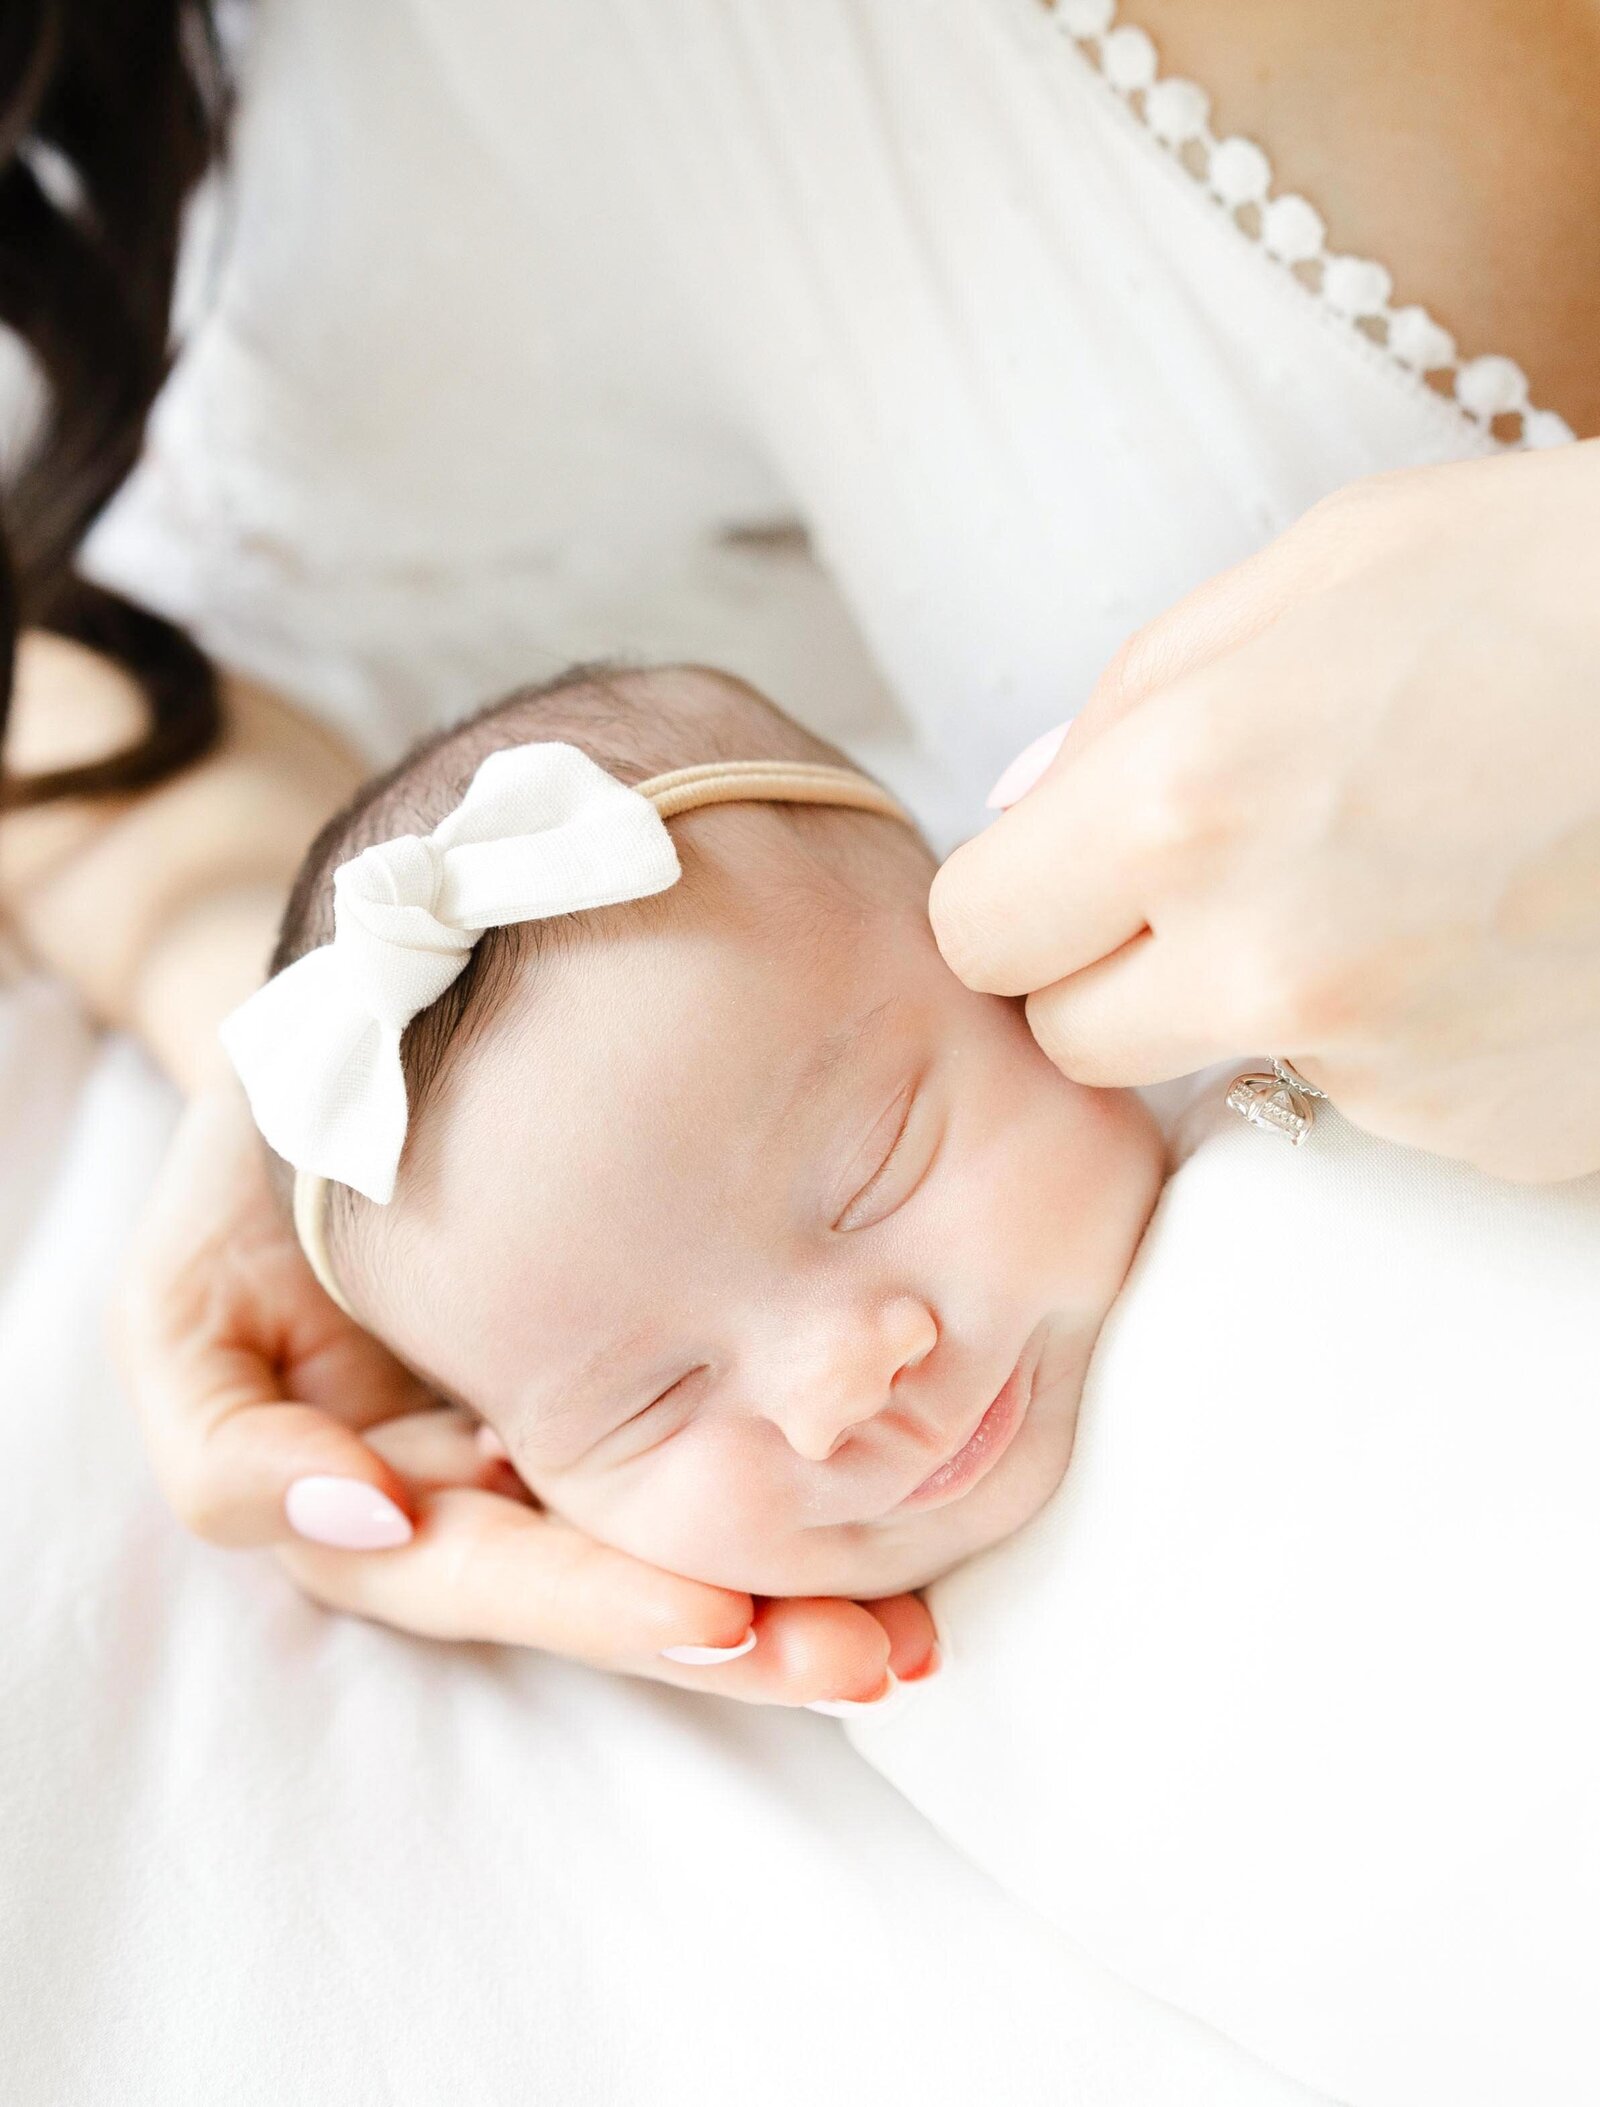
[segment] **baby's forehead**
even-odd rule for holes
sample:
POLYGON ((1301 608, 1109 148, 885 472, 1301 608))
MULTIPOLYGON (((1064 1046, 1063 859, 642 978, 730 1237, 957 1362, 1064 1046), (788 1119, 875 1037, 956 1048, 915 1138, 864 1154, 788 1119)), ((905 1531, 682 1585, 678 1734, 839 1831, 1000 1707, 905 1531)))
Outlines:
POLYGON ((407 1162, 396 1197, 409 1278, 475 1301, 530 1288, 534 1253, 544 1275, 602 1280, 636 1228, 656 1237, 690 1237, 790 1173, 789 1158, 826 1140, 828 1111, 855 1082, 863 1089, 939 1005, 932 991, 950 979, 923 923, 873 904, 774 926, 768 915, 729 912, 620 919, 603 941, 563 941, 526 959, 497 1013, 449 1077, 430 1123, 428 1156, 407 1162))
POLYGON ((630 918, 602 941, 570 943, 529 963, 473 1065, 463 1105, 469 1120, 487 1134, 503 1131, 506 1106, 526 1101, 529 1090, 587 1111, 610 1131, 640 1133, 675 1121, 685 1106, 709 1099, 724 1127, 735 1124, 742 1110, 758 1110, 789 1076, 828 1066, 837 1049, 867 1044, 862 1024, 870 1012, 882 1022, 926 979, 925 945, 893 941, 895 916, 884 904, 843 910, 836 902, 783 920, 739 912, 630 918))
MULTIPOLYGON (((711 1032, 738 1048, 801 1046, 829 1031, 835 1006, 848 1003, 862 974, 889 991, 925 979, 930 958, 944 978, 925 919, 924 890, 906 882, 905 865, 880 872, 857 858, 848 872, 828 869, 814 844, 792 838, 783 809, 753 804, 692 813, 675 825, 684 872, 677 884, 650 898, 568 917, 549 931, 536 924, 516 932, 519 957, 479 1034, 485 1059, 471 1063, 473 1080, 494 1089, 493 1069, 537 1059, 558 1069, 611 1051, 619 1062, 637 1062, 642 1078, 670 1075, 675 1050, 698 1048, 711 1032)), ((869 822, 868 845, 893 823, 869 822)))

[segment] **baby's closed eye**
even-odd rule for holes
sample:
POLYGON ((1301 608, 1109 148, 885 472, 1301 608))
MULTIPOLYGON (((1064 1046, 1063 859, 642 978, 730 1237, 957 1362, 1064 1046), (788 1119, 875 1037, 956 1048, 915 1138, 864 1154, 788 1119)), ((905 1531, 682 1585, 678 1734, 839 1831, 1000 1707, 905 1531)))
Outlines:
POLYGON ((878 1122, 861 1153, 878 1165, 832 1226, 837 1231, 845 1232, 869 1227, 886 1218, 912 1194, 930 1166, 937 1146, 929 1094, 919 1083, 906 1086, 878 1122), (885 1149, 884 1138, 886 1129, 890 1137, 885 1149))

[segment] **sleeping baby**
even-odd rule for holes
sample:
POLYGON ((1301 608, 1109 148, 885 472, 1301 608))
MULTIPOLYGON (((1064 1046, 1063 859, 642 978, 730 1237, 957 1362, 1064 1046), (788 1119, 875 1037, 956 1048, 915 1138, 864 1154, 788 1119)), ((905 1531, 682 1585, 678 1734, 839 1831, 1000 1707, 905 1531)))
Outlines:
POLYGON ((743 683, 705 669, 579 673, 498 703, 423 743, 329 823, 310 851, 285 916, 270 979, 222 1028, 264 1134, 284 1163, 302 1241, 330 1293, 444 1397, 482 1418, 536 1497, 592 1535, 647 1561, 750 1594, 874 1597, 917 1586, 1015 1530, 1041 1507, 1068 1467, 1085 1367, 1153 1208, 1164 1172, 1162 1135, 1139 1098, 1065 1082, 1031 1039, 1020 1002, 969 992, 939 958, 924 911, 935 860, 893 799, 743 683))
POLYGON ((1600 1976, 1600 1718, 1590 1667, 1600 1577, 1600 1177, 1525 1189, 1364 1136, 1330 1108, 1310 1150, 1264 1144, 1213 1097, 1210 1127, 1175 1167, 1143 1098, 1065 1082, 1034 1044, 1020 1002, 969 992, 941 962, 924 911, 934 861, 893 798, 735 679, 684 668, 575 674, 438 734, 358 795, 315 842, 289 904, 271 978, 223 1027, 311 1261, 328 1290, 434 1387, 483 1421, 538 1498, 597 1538, 659 1565, 751 1594, 877 1597, 928 1583, 946 1665, 851 1713, 855 1743, 961 1851, 1102 1963, 1352 2107, 1600 2099, 1592 1988, 1600 1976))

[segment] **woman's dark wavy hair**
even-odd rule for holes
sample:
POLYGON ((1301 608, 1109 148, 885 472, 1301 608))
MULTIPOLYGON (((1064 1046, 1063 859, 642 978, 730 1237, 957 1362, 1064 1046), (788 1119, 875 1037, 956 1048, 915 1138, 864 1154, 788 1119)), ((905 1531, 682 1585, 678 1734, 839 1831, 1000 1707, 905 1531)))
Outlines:
POLYGON ((73 562, 84 537, 138 458, 148 412, 169 368, 171 302, 184 203, 222 147, 228 105, 213 0, 0 0, 0 322, 21 337, 42 377, 47 401, 43 429, 0 498, 0 744, 9 712, 19 630, 36 625, 118 660, 141 686, 149 718, 139 742, 92 765, 0 780, 0 812, 68 796, 93 797, 141 790, 168 778, 208 752, 221 734, 221 710, 214 670, 199 649, 171 623, 76 575, 73 562))

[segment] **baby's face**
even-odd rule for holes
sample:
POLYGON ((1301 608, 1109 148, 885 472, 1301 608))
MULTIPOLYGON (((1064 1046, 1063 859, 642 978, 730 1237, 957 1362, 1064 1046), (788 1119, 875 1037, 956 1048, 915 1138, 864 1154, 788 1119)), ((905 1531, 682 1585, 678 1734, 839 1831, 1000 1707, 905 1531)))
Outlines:
POLYGON ((1163 1170, 1159 1132, 1138 1098, 1066 1083, 1036 1048, 1019 1004, 969 992, 940 960, 903 858, 891 858, 883 907, 795 903, 794 875, 717 888, 713 902, 639 928, 626 909, 588 916, 574 953, 535 960, 526 984, 456 1066, 437 1105, 443 1142, 404 1210, 373 1320, 401 1353, 481 1410, 540 1499, 598 1538, 666 1568, 755 1594, 881 1595, 917 1584, 1014 1530, 1040 1506, 1067 1468, 1086 1359, 1151 1211, 1163 1170))

